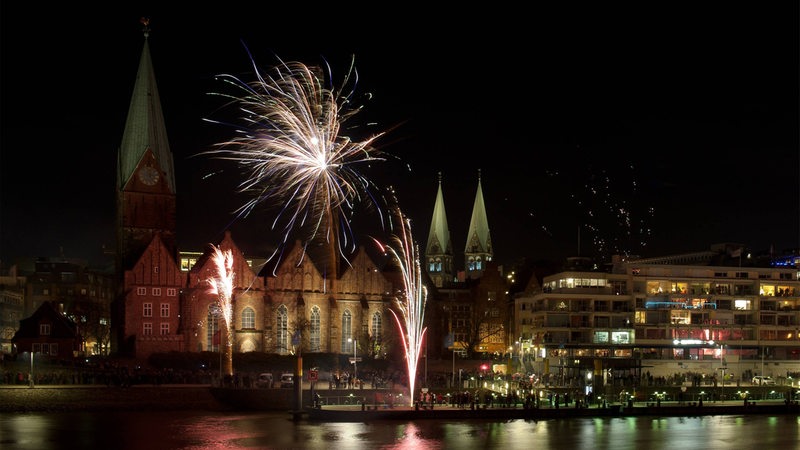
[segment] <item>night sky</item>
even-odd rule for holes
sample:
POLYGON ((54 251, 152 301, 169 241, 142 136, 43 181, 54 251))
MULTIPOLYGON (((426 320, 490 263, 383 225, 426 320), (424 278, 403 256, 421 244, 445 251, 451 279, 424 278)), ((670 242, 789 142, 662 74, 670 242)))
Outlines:
MULTIPOLYGON (((386 130, 377 146, 391 158, 364 171, 379 186, 393 186, 422 246, 426 243, 440 171, 454 251, 462 253, 480 171, 496 261, 513 262, 523 258, 560 260, 568 256, 625 253, 653 256, 705 250, 719 242, 739 242, 757 250, 797 248, 800 235, 800 170, 798 139, 798 6, 729 5, 649 7, 581 7, 433 11, 409 6, 318 10, 309 5, 246 7, 225 1, 213 10, 177 12, 143 6, 46 7, 0 3, 0 120, 0 261, 5 265, 19 257, 60 255, 96 261, 114 247, 115 165, 143 43, 139 17, 151 17, 150 47, 176 171, 178 195, 178 240, 182 250, 201 250, 205 243, 219 241, 227 229, 247 255, 265 255, 275 244, 268 209, 238 220, 232 212, 247 199, 234 191, 242 176, 236 166, 200 154, 232 136, 232 129, 203 120, 217 115, 223 101, 208 94, 224 90, 215 75, 228 73, 254 79, 248 48, 257 66, 265 72, 280 59, 316 65, 328 61, 336 84, 354 59, 365 109, 349 122, 355 137, 386 130)), ((357 220, 365 230, 378 220, 366 213, 357 220)))

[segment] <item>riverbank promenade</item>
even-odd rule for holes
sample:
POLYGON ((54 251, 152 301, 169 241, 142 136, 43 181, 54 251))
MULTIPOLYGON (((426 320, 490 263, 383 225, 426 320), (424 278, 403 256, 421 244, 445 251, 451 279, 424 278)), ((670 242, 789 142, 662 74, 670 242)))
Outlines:
POLYGON ((741 401, 697 402, 632 402, 625 404, 609 404, 578 406, 561 406, 547 405, 536 407, 526 407, 522 405, 451 405, 447 404, 422 406, 417 404, 393 406, 383 405, 323 405, 293 413, 295 420, 306 419, 314 421, 335 422, 368 422, 372 420, 421 420, 425 419, 440 420, 458 420, 481 419, 511 420, 515 419, 538 420, 594 417, 597 418, 649 416, 683 416, 688 417, 722 415, 800 414, 800 408, 796 402, 767 400, 750 402, 741 401))
POLYGON ((405 398, 397 397, 387 404, 387 390, 341 390, 315 389, 314 394, 319 396, 316 404, 309 390, 303 389, 303 407, 298 410, 294 405, 295 393, 293 389, 220 388, 205 384, 173 384, 151 385, 141 384, 128 387, 97 385, 45 385, 32 387, 21 385, 0 385, 0 412, 140 410, 280 411, 293 412, 302 419, 337 421, 360 421, 388 418, 442 419, 497 418, 509 419, 520 418, 538 419, 580 417, 613 417, 638 415, 690 416, 728 414, 800 414, 796 400, 768 399, 712 401, 653 401, 605 402, 585 404, 575 402, 556 404, 543 401, 536 405, 470 402, 460 404, 446 401, 432 405, 416 402, 412 407, 405 398), (249 399, 247 404, 237 399, 249 399))

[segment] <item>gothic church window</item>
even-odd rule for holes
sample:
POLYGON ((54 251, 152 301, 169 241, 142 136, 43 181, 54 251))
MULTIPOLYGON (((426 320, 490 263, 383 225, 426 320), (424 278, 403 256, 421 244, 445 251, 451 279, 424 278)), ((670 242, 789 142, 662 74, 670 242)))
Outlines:
POLYGON ((345 354, 353 353, 353 340, 356 336, 353 336, 352 321, 352 316, 349 310, 345 310, 342 315, 341 322, 341 353, 347 353, 345 354))
POLYGON ((253 309, 247 306, 242 312, 241 321, 241 325, 242 329, 255 329, 255 313, 253 309))
POLYGON ((379 352, 382 344, 382 317, 379 312, 375 312, 372 316, 371 327, 371 334, 373 346, 373 350, 377 353, 379 352))
POLYGON ((320 310, 318 306, 314 306, 311 310, 310 319, 310 352, 321 352, 321 347, 320 343, 321 341, 321 315, 320 310))
POLYGON ((289 354, 289 341, 288 318, 288 310, 285 305, 280 305, 276 314, 276 340, 278 353, 283 354, 289 354))
POLYGON ((220 341, 219 319, 220 315, 220 308, 215 304, 211 304, 209 308, 206 320, 207 327, 206 328, 206 346, 209 351, 214 351, 219 349, 220 341))

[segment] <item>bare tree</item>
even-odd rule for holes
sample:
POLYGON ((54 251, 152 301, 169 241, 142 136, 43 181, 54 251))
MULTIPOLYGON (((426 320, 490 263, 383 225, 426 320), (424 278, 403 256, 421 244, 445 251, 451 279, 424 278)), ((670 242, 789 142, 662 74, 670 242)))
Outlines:
MULTIPOLYGON (((65 302, 65 315, 76 324, 84 342, 95 343, 97 354, 108 354, 110 350, 111 331, 109 326, 110 314, 108 305, 88 299, 75 299, 65 302)), ((86 349, 86 353, 91 353, 90 349, 86 349)))
POLYGON ((467 359, 474 359, 478 354, 483 352, 482 348, 488 347, 488 344, 503 340, 505 336, 505 328, 502 321, 492 315, 491 309, 481 309, 471 306, 467 312, 456 317, 456 321, 454 325, 454 335, 461 339, 455 339, 454 343, 456 348, 462 348, 467 354, 467 359))

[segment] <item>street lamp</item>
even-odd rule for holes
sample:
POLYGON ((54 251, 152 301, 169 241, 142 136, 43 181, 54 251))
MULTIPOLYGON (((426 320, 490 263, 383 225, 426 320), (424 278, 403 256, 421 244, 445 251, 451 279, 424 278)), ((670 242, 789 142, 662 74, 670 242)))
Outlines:
POLYGON ((506 376, 511 375, 512 371, 513 355, 513 346, 509 346, 507 351, 508 353, 508 362, 506 372, 506 376))
MULTIPOLYGON (((455 383, 455 362, 457 350, 456 349, 455 344, 453 344, 452 347, 453 351, 452 352, 452 377, 451 384, 453 387, 457 386, 455 383)), ((460 373, 459 375, 459 386, 460 384, 460 373)))
POLYGON ((721 365, 720 370, 722 375, 721 392, 720 390, 721 401, 724 402, 725 400, 724 394, 725 378, 725 373, 727 369, 727 362, 725 358, 724 349, 724 344, 720 344, 721 354, 721 365))
POLYGON ((30 356, 30 363, 29 384, 29 388, 34 388, 34 377, 33 373, 34 363, 34 358, 35 352, 31 349, 30 356))
POLYGON ((354 356, 353 358, 354 372, 353 376, 354 380, 354 386, 355 388, 355 383, 357 383, 357 342, 356 340, 352 338, 348 338, 348 342, 353 344, 353 352, 354 356))

